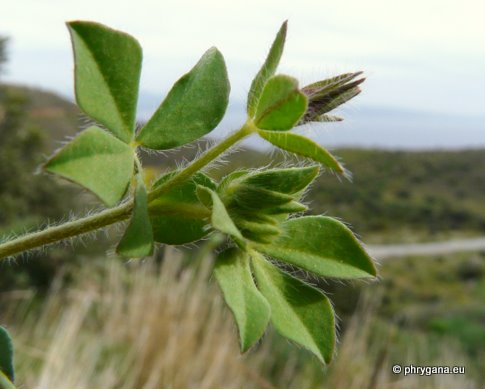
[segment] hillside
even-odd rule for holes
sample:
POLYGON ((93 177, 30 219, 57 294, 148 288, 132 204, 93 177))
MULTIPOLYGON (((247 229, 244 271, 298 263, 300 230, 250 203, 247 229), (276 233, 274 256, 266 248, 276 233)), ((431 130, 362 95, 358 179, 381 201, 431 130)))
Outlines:
POLYGON ((3 85, 7 94, 14 95, 24 100, 24 107, 26 115, 24 123, 24 127, 35 127, 41 130, 45 136, 47 151, 51 151, 59 147, 60 141, 64 140, 66 136, 72 136, 76 134, 80 125, 82 120, 82 116, 77 106, 64 98, 48 91, 16 85, 3 85))
POLYGON ((387 232, 404 230, 426 233, 432 235, 455 231, 475 231, 482 234, 485 229, 485 204, 483 194, 485 190, 485 150, 414 152, 371 150, 339 150, 335 152, 344 161, 347 167, 353 174, 353 182, 339 181, 328 175, 322 176, 310 194, 314 211, 340 217, 350 222, 358 232, 387 232))

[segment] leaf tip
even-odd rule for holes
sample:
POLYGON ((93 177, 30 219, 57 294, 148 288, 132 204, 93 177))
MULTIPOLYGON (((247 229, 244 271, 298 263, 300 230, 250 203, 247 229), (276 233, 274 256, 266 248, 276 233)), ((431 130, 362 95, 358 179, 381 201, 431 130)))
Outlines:
POLYGON ((288 19, 284 20, 281 26, 280 31, 286 36, 287 31, 288 27, 288 19))

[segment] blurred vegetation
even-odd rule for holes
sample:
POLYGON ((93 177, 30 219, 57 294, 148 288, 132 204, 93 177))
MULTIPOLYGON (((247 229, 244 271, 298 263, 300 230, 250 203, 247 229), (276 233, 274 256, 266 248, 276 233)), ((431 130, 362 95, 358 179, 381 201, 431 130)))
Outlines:
MULTIPOLYGON (((306 197, 312 213, 322 213, 343 219, 367 242, 398 242, 443 239, 452 236, 482 235, 485 228, 485 150, 472 150, 420 152, 346 149, 335 151, 353 174, 353 183, 323 173, 306 197)), ((416 257, 385 261, 380 268, 381 282, 373 284, 311 280, 325 289, 334 303, 344 332, 358 338, 353 317, 364 289, 383 297, 372 318, 372 326, 382 326, 383 339, 373 340, 367 337, 359 350, 353 349, 347 334, 339 348, 341 355, 347 353, 342 363, 338 362, 334 370, 348 371, 350 365, 361 372, 364 386, 349 382, 347 387, 378 387, 375 380, 394 380, 392 376, 364 375, 363 370, 369 369, 377 374, 377 365, 397 361, 406 353, 412 356, 412 345, 422 344, 429 362, 431 344, 454 344, 471 358, 470 366, 476 366, 484 360, 485 284, 485 253, 416 257), (352 359, 360 351, 367 354, 365 359, 352 359)), ((0 83, 0 236, 37 227, 47 220, 65 220, 67 212, 82 213, 96 204, 92 196, 67 183, 44 174, 34 174, 47 155, 60 145, 59 141, 75 134, 83 122, 75 105, 49 92, 0 83)), ((10 309, 4 298, 15 296, 14 290, 31 292, 47 291, 58 271, 64 272, 64 280, 75 278, 81 267, 79 263, 93 262, 110 247, 109 238, 100 234, 100 240, 89 240, 89 245, 74 248, 58 245, 0 265, 0 313, 10 309)), ((244 383, 248 374, 256 379, 261 374, 276 385, 282 383, 274 378, 279 374, 288 380, 308 374, 310 383, 322 381, 321 369, 304 353, 291 351, 286 343, 276 341, 258 362, 265 370, 254 375, 251 368, 242 367, 244 383), (275 355, 280 355, 272 365, 275 355)), ((210 172, 216 179, 235 168, 285 164, 291 157, 276 153, 271 154, 253 150, 243 150, 229 155, 210 172)), ((143 158, 153 176, 175 167, 208 146, 206 141, 166 154, 146 154, 143 158)), ((29 333, 33 329, 21 328, 13 335, 25 336, 25 349, 19 352, 35 366, 30 377, 34 377, 42 366, 44 354, 38 359, 29 355, 29 341, 39 339, 39 348, 48 347, 49 339, 40 340, 65 313, 60 308, 46 327, 37 329, 35 334, 29 333)), ((125 350, 136 333, 113 340, 101 353, 111 355, 118 347, 125 350)), ((5 39, 0 38, 0 77, 6 56, 5 39)), ((89 327, 94 334, 102 328, 102 316, 89 327)), ((234 354, 231 348, 213 357, 223 360, 234 354)), ((202 256, 199 251, 192 250, 190 263, 202 256)), ((28 302, 37 310, 42 299, 28 302)), ((231 332, 230 342, 236 339, 233 327, 224 331, 231 332)), ((435 361, 443 362, 439 357, 443 349, 437 348, 435 361)), ((318 387, 318 384, 299 385, 295 383, 293 387, 318 387)), ((31 326, 35 329, 35 314, 30 315, 31 326)), ((171 329, 176 330, 179 322, 173 321, 171 329)), ((198 329, 201 339, 206 335, 203 329, 198 329)), ((97 274, 90 265, 86 271, 97 274)), ((147 306, 141 296, 138 304, 147 306)), ((458 363, 452 354, 449 360, 458 363)))
POLYGON ((332 364, 324 368, 310 353, 297 349, 271 329, 254 349, 240 356, 234 322, 211 276, 212 257, 203 256, 194 261, 192 266, 186 266, 179 252, 169 250, 159 268, 149 261, 131 263, 128 267, 113 259, 95 258, 77 274, 73 282, 66 285, 59 279, 42 304, 35 303, 33 294, 28 292, 4 295, 4 303, 7 308, 4 318, 16 342, 17 355, 16 362, 18 384, 25 387, 90 389, 181 388, 314 389, 318 388, 355 389, 369 388, 478 389, 482 378, 478 358, 470 359, 452 339, 433 337, 414 331, 398 328, 394 323, 382 321, 376 314, 381 296, 373 287, 361 302, 340 338, 337 354, 332 364), (435 375, 430 377, 394 375, 391 368, 394 363, 419 365, 466 366, 466 375, 435 375))
MULTIPOLYGON (((397 151, 366 149, 340 149, 334 151, 352 173, 351 181, 324 172, 313 185, 305 198, 312 214, 325 214, 342 219, 367 242, 399 242, 442 239, 454 235, 478 235, 485 231, 485 204, 482 197, 485 192, 485 150, 429 151, 397 151)), ((248 149, 243 149, 226 157, 211 174, 217 178, 238 168, 271 165, 284 165, 295 161, 289 156, 276 151, 271 153, 248 149)), ((145 155, 145 163, 166 169, 175 167, 175 161, 189 160, 201 149, 209 147, 203 142, 195 146, 170 153, 165 156, 145 155)))
POLYGON ((485 192, 485 151, 479 150, 416 152, 369 150, 339 150, 337 153, 352 172, 354 177, 353 182, 340 182, 328 176, 323 176, 309 196, 312 202, 312 210, 317 213, 326 212, 350 222, 358 233, 391 233, 395 236, 401 230, 406 229, 415 235, 420 232, 431 235, 452 231, 466 231, 482 233, 485 229, 485 204, 483 196, 485 192))
POLYGON ((485 252, 479 253, 456 254, 431 258, 423 257, 412 257, 396 260, 389 260, 382 267, 381 271, 383 294, 383 301, 380 313, 383 317, 392 317, 394 322, 407 327, 431 332, 439 335, 450 336, 460 341, 466 351, 472 356, 485 361, 485 252))
MULTIPOLYGON (((87 202, 72 185, 64 183, 50 176, 37 173, 39 166, 54 148, 53 135, 64 136, 75 130, 77 110, 74 105, 53 94, 32 89, 9 85, 0 82, 0 239, 32 229, 36 229, 47 222, 58 221, 66 218, 66 212, 80 211, 87 202)), ((61 264, 71 260, 77 256, 63 247, 58 247, 53 250, 28 254, 31 260, 27 263, 25 257, 8 264, 4 260, 0 265, 0 290, 34 286, 43 291, 47 288, 61 264)), ((0 38, 0 76, 6 59, 6 38, 0 38)))
POLYGON ((416 257, 394 258, 383 261, 379 268, 380 281, 371 284, 357 281, 344 283, 331 280, 313 280, 332 298, 337 314, 341 320, 343 330, 349 325, 363 292, 367 292, 380 296, 380 304, 374 315, 384 322, 393 325, 401 331, 429 336, 439 342, 452 340, 458 343, 467 354, 483 368, 485 359, 485 293, 485 252, 480 253, 462 253, 424 257, 416 257))

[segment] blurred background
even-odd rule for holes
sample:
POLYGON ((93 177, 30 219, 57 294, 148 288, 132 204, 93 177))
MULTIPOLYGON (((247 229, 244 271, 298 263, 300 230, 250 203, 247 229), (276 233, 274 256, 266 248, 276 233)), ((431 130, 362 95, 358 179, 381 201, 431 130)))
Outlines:
MULTIPOLYGON (((232 87, 230 105, 225 119, 209 138, 218 140, 245 120, 245 99, 252 77, 257 72, 282 21, 289 19, 288 41, 279 71, 298 77, 302 85, 340 73, 363 70, 367 77, 362 94, 338 111, 345 122, 304 126, 297 130, 331 149, 354 175, 351 183, 324 172, 306 196, 312 213, 337 217, 346 221, 379 261, 380 280, 372 283, 311 279, 328 293, 339 316, 339 344, 335 361, 325 369, 307 353, 288 343, 270 329, 261 344, 243 357, 238 353, 236 328, 210 276, 212 260, 210 241, 185 248, 162 247, 150 261, 125 263, 113 254, 113 245, 121 230, 115 226, 92 236, 43 249, 0 264, 0 323, 13 332, 19 383, 27 388, 417 388, 480 388, 484 381, 485 339, 485 77, 485 3, 479 0, 386 2, 381 0, 332 2, 312 1, 287 2, 158 1, 146 0, 128 3, 87 0, 80 2, 23 0, 4 4, 0 19, 0 235, 2 239, 100 208, 95 198, 79 188, 37 171, 44 159, 89 123, 74 104, 71 48, 65 21, 76 19, 94 20, 129 33, 138 39, 145 51, 139 105, 139 121, 147 120, 173 84, 211 46, 216 45, 225 55, 232 87), (465 376, 442 375, 428 377, 393 375, 390 367, 394 364, 466 366, 465 376)), ((289 160, 259 140, 251 139, 209 172, 215 179, 240 166, 281 165, 289 160)), ((207 140, 166 155, 144 155, 144 163, 154 175, 183 163, 207 146, 207 140)))

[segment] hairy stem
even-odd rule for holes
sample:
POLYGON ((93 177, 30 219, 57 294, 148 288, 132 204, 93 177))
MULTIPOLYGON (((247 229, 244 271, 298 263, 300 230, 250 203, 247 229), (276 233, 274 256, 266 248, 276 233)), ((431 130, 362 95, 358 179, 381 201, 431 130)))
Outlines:
POLYGON ((200 170, 227 150, 232 146, 256 130, 256 128, 252 123, 248 122, 244 125, 240 129, 206 152, 199 158, 195 160, 178 173, 176 174, 170 179, 149 193, 149 200, 152 200, 184 181, 195 173, 200 170))
MULTIPOLYGON (((27 234, 5 242, 0 244, 0 258, 12 256, 34 248, 40 247, 60 241, 89 232, 94 231, 101 228, 127 219, 131 214, 133 206, 133 200, 132 200, 113 208, 108 209, 94 215, 89 216, 73 221, 67 222, 58 226, 49 227, 43 230, 27 234)), ((206 152, 172 177, 163 184, 148 193, 149 200, 152 200, 189 178, 195 173, 207 165, 235 144, 256 130, 252 122, 248 122, 240 128, 240 129, 206 152)))
POLYGON ((131 213, 133 202, 131 201, 117 207, 108 209, 96 214, 62 224, 57 226, 49 227, 43 230, 27 234, 1 244, 0 245, 0 258, 11 256, 28 250, 46 245, 63 240, 92 231, 94 231, 105 226, 127 219, 131 213))

